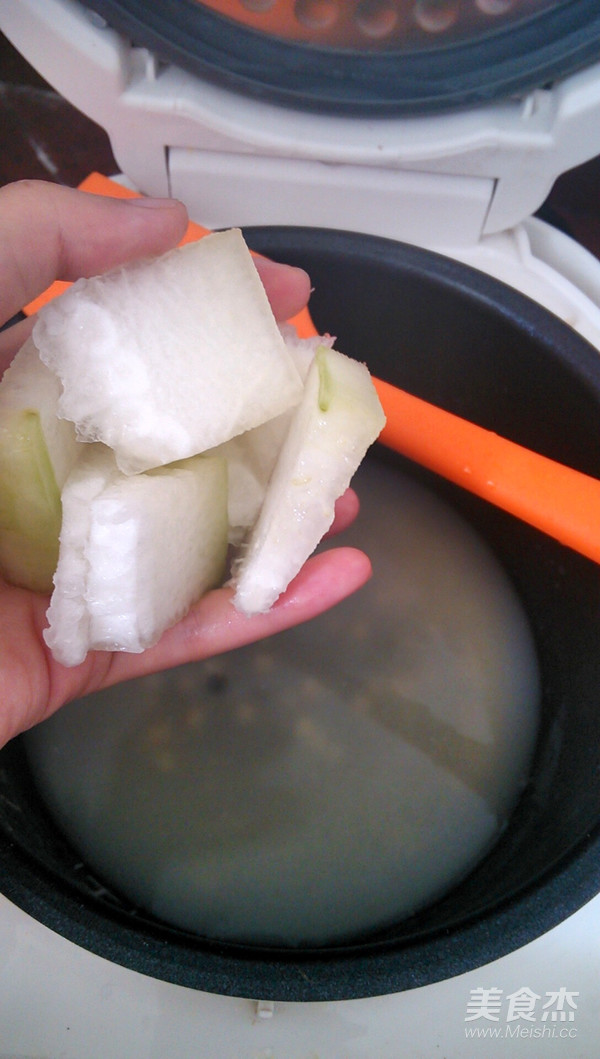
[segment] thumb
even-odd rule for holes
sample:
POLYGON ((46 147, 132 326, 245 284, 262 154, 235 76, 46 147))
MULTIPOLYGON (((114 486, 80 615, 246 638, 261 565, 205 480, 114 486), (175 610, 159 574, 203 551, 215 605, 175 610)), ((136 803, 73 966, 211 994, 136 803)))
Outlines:
POLYGON ((41 181, 21 181, 0 188, 0 323, 9 319, 57 279, 71 280, 100 273, 134 258, 159 254, 176 245, 186 230, 187 214, 183 204, 169 199, 111 199, 41 181))

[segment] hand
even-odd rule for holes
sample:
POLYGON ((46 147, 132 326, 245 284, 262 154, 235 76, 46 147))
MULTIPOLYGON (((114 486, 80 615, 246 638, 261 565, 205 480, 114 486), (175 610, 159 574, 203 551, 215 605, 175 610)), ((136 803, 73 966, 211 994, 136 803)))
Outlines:
MULTIPOLYGON (((139 655, 92 651, 80 666, 66 669, 54 661, 42 638, 49 598, 0 583, 0 746, 16 735, 37 724, 69 700, 122 681, 230 650, 293 626, 318 615, 360 587, 371 576, 368 558, 353 548, 334 548, 311 558, 270 612, 247 619, 232 607, 230 588, 208 592, 181 622, 166 632, 156 646, 139 655)), ((169 200, 112 200, 42 182, 25 181, 0 188, 0 323, 9 320, 56 279, 71 280, 100 273, 133 258, 158 254, 176 245, 185 231, 188 217, 182 204, 169 200)), ((308 302, 310 281, 304 271, 261 259, 256 263, 277 319, 283 320, 299 311, 308 302)), ((21 321, 0 334, 0 371, 8 364, 31 329, 32 321, 21 321)), ((350 523, 358 508, 355 495, 350 489, 337 505, 335 531, 350 523)))

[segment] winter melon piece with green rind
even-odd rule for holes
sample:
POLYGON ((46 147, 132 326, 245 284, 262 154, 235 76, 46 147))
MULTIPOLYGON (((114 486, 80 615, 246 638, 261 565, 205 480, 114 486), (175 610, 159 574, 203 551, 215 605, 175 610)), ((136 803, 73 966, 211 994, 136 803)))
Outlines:
MULTIPOLYGON (((234 546, 241 544, 247 533, 258 517, 279 452, 289 428, 295 409, 289 410, 261 425, 231 439, 218 449, 227 458, 229 477, 229 539, 234 546)), ((321 344, 332 344, 333 339, 317 336, 305 338, 300 337, 291 325, 279 325, 286 344, 304 384, 317 350, 321 344)))
POLYGON ((306 381, 303 399, 296 410, 269 483, 260 514, 233 572, 234 605, 248 615, 267 611, 285 589, 317 546, 333 522, 335 502, 347 488, 355 471, 384 426, 385 417, 369 372, 365 365, 323 345, 317 352, 306 381))

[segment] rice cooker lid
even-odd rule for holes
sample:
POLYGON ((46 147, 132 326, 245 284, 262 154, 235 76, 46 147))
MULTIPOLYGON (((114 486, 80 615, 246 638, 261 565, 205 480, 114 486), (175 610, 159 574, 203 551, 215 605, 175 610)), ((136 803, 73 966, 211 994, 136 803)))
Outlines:
POLYGON ((600 54, 600 12, 596 0, 176 0, 157 0, 149 6, 145 0, 84 0, 84 4, 133 40, 165 60, 231 88, 292 107, 342 113, 417 115, 478 105, 543 86, 593 62, 600 54))
POLYGON ((484 238, 511 230, 537 212, 560 174, 600 153, 600 6, 597 0, 155 0, 24 0, 0 8, 0 27, 58 92, 107 130, 120 171, 141 191, 156 195, 171 194, 185 201, 192 217, 209 227, 290 224, 365 232, 453 254, 456 248, 478 248, 484 238))

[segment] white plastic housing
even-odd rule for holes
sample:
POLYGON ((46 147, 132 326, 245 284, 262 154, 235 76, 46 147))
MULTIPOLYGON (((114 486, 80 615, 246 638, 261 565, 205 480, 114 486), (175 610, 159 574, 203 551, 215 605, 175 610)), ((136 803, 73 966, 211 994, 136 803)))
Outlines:
POLYGON ((543 202, 558 175, 600 152, 600 64, 522 97, 454 114, 413 118, 340 117, 291 110, 208 84, 176 67, 162 65, 145 49, 137 48, 73 0, 0 0, 0 28, 58 92, 107 130, 116 159, 124 174, 145 193, 176 195, 185 201, 193 217, 211 227, 256 224, 316 225, 367 232, 434 247, 470 246, 486 235, 508 229, 533 213, 543 202))

